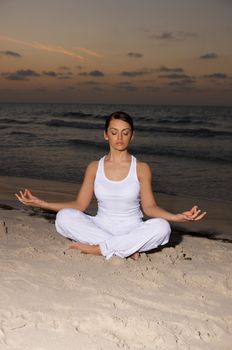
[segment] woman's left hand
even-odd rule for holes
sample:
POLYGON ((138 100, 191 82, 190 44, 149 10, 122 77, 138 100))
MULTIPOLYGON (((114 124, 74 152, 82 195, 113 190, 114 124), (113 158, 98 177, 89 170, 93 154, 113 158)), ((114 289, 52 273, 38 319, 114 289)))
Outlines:
POLYGON ((183 212, 184 213, 176 214, 175 216, 175 220, 173 221, 180 222, 197 221, 202 219, 206 214, 206 212, 202 212, 197 206, 194 206, 191 210, 183 212))

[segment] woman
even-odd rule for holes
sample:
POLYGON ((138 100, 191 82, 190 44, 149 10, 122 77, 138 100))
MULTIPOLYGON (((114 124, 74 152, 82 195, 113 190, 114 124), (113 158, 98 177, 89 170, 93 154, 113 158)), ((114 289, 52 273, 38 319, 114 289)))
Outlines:
POLYGON ((152 178, 150 168, 146 163, 137 161, 135 157, 129 154, 128 149, 129 144, 134 137, 134 130, 132 118, 124 112, 115 112, 108 117, 105 124, 104 138, 109 142, 109 153, 98 161, 91 162, 87 167, 82 185, 75 201, 64 203, 48 203, 32 195, 29 190, 21 191, 15 196, 24 204, 51 210, 58 212, 55 223, 57 231, 62 235, 75 241, 69 249, 77 249, 85 253, 105 256, 108 259, 114 255, 124 258, 130 256, 135 260, 139 259, 140 252, 148 251, 168 242, 171 231, 168 221, 178 222, 197 221, 205 216, 197 206, 188 211, 177 214, 173 214, 157 206, 152 190, 151 182, 152 178), (90 216, 84 213, 91 201, 94 192, 98 202, 97 216, 90 216), (143 214, 140 209, 140 202, 144 213, 152 219, 142 221, 143 214))

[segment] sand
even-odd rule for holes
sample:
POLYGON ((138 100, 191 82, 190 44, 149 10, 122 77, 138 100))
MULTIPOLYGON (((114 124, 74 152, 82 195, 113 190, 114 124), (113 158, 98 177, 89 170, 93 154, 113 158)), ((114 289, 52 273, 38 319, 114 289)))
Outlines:
MULTIPOLYGON (((70 242, 56 233, 52 217, 42 217, 40 211, 23 207, 12 200, 12 194, 15 188, 28 187, 28 181, 37 194, 50 199, 59 200, 66 200, 70 198, 76 185, 34 180, 0 177, 0 204, 14 205, 15 209, 5 206, 0 212, 0 350, 7 350, 74 350, 142 349, 173 350, 177 349, 190 350, 230 350, 232 341, 232 275, 231 271, 232 253, 232 243, 218 239, 220 225, 224 234, 229 234, 230 217, 223 221, 225 227, 218 222, 214 227, 215 217, 196 226, 194 230, 199 233, 201 227, 215 229, 217 240, 191 235, 175 230, 169 245, 148 254, 143 254, 138 262, 128 259, 113 258, 107 261, 102 257, 86 255, 76 251, 67 250, 70 242)), ((169 199, 167 205, 172 205, 176 199, 169 199)), ((224 211, 215 211, 218 219, 224 211)), ((94 211, 96 207, 94 201, 90 209, 94 211)), ((160 195, 161 202, 168 199, 160 195)))

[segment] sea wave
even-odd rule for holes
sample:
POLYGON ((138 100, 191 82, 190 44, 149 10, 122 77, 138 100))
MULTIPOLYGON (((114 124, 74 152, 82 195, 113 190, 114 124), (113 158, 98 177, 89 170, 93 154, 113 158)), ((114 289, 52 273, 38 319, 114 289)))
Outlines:
MULTIPOLYGON (((201 148, 198 153, 197 149, 193 151, 182 149, 173 148, 164 149, 163 147, 155 145, 155 147, 149 146, 135 146, 131 145, 130 150, 135 154, 142 154, 146 155, 147 154, 152 155, 163 156, 180 157, 190 159, 206 160, 211 162, 226 163, 232 163, 232 156, 223 154, 223 155, 211 155, 207 152, 204 154, 201 148)), ((79 148, 83 146, 86 148, 102 149, 107 150, 108 148, 108 143, 99 141, 99 142, 89 140, 77 139, 72 139, 67 141, 67 144, 71 146, 71 147, 75 147, 79 148)))
POLYGON ((12 135, 27 136, 35 138, 36 137, 38 136, 33 133, 29 132, 14 131, 13 131, 9 134, 12 135))
MULTIPOLYGON (((170 115, 160 117, 156 115, 150 116, 140 116, 136 115, 134 118, 135 125, 138 123, 144 123, 150 122, 154 124, 164 124, 177 125, 181 124, 186 125, 186 124, 197 125, 205 125, 213 127, 218 127, 219 125, 218 123, 207 120, 205 118, 193 115, 184 116, 180 116, 170 115)), ((74 119, 78 121, 78 119, 83 120, 83 118, 88 118, 89 121, 94 120, 105 121, 108 116, 109 115, 103 114, 85 113, 81 111, 75 112, 67 112, 57 113, 52 116, 57 117, 61 117, 67 118, 74 119)))
MULTIPOLYGON (((138 131, 147 132, 151 132, 159 134, 178 135, 208 138, 211 137, 232 137, 232 131, 220 130, 214 130, 207 128, 183 128, 165 127, 161 127, 145 125, 138 125, 136 129, 138 131)), ((45 123, 47 126, 54 127, 67 127, 71 128, 90 129, 104 129, 104 124, 95 122, 75 121, 66 121, 59 119, 53 119, 45 123)))
POLYGON ((183 125, 181 124, 187 125, 185 124, 194 125, 202 125, 212 127, 218 127, 218 123, 217 123, 210 121, 206 121, 201 119, 195 119, 192 117, 183 117, 179 118, 162 118, 157 120, 156 123, 158 124, 162 124, 179 125, 183 125))
POLYGON ((79 111, 81 112, 73 112, 69 111, 71 112, 63 112, 58 114, 57 112, 55 115, 56 116, 73 118, 77 119, 76 118, 92 117, 93 115, 90 113, 86 113, 79 111))
POLYGON ((101 129, 103 128, 103 124, 95 123, 84 122, 74 121, 65 121, 58 119, 53 119, 47 122, 46 121, 46 125, 52 127, 67 127, 71 128, 90 129, 101 129))
POLYGON ((0 121, 1 123, 12 124, 28 124, 31 122, 27 120, 23 120, 8 118, 1 118, 0 121))

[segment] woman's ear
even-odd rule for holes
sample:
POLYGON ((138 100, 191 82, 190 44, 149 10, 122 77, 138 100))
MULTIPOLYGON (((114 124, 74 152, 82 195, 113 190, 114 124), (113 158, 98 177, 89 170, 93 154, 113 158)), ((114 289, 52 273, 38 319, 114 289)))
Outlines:
POLYGON ((133 132, 130 140, 131 142, 134 138, 134 131, 133 132))
POLYGON ((104 130, 104 139, 107 140, 109 139, 107 134, 104 130))

